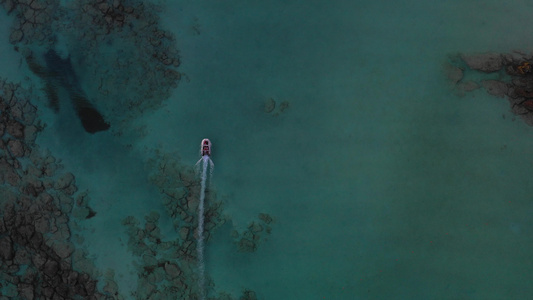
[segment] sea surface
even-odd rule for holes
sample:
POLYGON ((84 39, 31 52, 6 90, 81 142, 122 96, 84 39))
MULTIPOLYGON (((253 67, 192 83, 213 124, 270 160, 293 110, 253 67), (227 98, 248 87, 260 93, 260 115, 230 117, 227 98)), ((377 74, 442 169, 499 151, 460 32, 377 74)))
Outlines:
MULTIPOLYGON (((210 231, 205 246, 205 273, 208 278, 208 297, 214 298, 225 292, 237 299, 246 291, 253 291, 257 299, 526 299, 532 295, 533 205, 533 129, 514 116, 506 99, 494 97, 482 89, 459 94, 446 78, 445 66, 457 53, 532 51, 531 1, 379 1, 299 1, 157 1, 160 27, 173 34, 179 52, 181 80, 159 104, 128 119, 128 127, 89 134, 84 131, 67 101, 58 114, 49 109, 45 95, 35 101, 38 117, 47 124, 35 142, 50 151, 76 179, 78 193, 88 191, 90 208, 97 214, 71 230, 84 239, 78 246, 85 249, 100 274, 112 268, 122 299, 134 299, 138 276, 123 221, 129 215, 141 220, 152 211, 158 211, 161 233, 168 239, 178 238, 156 185, 148 178, 156 171, 147 164, 156 151, 167 153, 189 169, 200 159, 198 152, 201 140, 208 137, 213 145, 211 158, 215 165, 206 207, 217 199, 224 222, 210 231), (244 232, 261 214, 270 215, 269 232, 262 231, 253 251, 241 249, 233 231, 244 232), (265 108, 274 101, 276 105, 272 112, 265 108)), ((12 17, 0 12, 0 76, 39 93, 42 85, 9 41, 12 17)), ((96 103, 109 120, 120 120, 110 104, 96 103)), ((83 87, 91 98, 95 93, 88 74, 81 75, 83 87)), ((128 89, 114 91, 129 98, 128 89)))

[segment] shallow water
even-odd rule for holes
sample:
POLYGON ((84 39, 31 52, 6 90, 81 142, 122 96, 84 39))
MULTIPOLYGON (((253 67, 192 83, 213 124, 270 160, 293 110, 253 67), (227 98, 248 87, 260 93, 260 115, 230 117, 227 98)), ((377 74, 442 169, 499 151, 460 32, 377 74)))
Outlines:
MULTIPOLYGON (((532 212, 529 150, 533 145, 533 129, 512 115, 506 100, 491 96, 481 89, 462 96, 453 91, 444 73, 444 65, 455 53, 530 51, 527 39, 533 21, 526 14, 531 5, 523 0, 510 3, 466 1, 402 1, 390 2, 334 1, 239 1, 214 3, 210 1, 162 1, 160 26, 174 34, 180 55, 182 79, 161 106, 131 118, 129 128, 90 135, 84 132, 67 101, 58 115, 47 109, 45 96, 37 102, 39 118, 48 124, 36 142, 62 160, 65 170, 74 173, 79 191, 88 190, 94 217, 81 222, 77 232, 101 276, 109 268, 114 269, 120 294, 128 300, 137 287, 136 258, 128 248, 126 230, 121 221, 129 215, 141 220, 151 211, 159 211, 161 232, 168 241, 177 237, 156 186, 147 178, 156 171, 147 163, 156 148, 177 158, 184 167, 191 167, 198 159, 198 143, 206 136, 213 142, 213 160, 216 166, 210 192, 223 202, 222 212, 227 223, 212 231, 206 246, 206 274, 212 282, 211 297, 224 290, 237 297, 246 289, 253 290, 259 299, 481 299, 524 298, 532 292, 526 280, 532 276, 529 253, 533 245, 529 237, 533 227, 529 216, 532 212), (231 236, 233 230, 243 231, 264 212, 273 218, 271 234, 262 233, 255 252, 241 252, 231 236), (278 104, 272 114, 264 111, 265 102, 271 98, 278 104), (287 100, 288 107, 280 112, 280 104, 287 100)), ((0 73, 5 78, 16 82, 29 75, 24 84, 37 90, 41 83, 23 66, 6 59, 13 72, 0 73)), ((90 78, 83 83, 89 95, 97 95, 90 78)), ((124 118, 104 109, 103 113, 114 121, 124 118)), ((7 31, 2 48, 10 49, 7 31)), ((109 110, 113 105, 100 102, 99 106, 109 110)))

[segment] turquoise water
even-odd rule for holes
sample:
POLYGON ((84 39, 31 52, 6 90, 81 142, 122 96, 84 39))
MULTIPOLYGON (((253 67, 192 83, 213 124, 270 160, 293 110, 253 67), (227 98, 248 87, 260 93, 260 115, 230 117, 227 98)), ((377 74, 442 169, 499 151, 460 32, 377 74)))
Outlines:
MULTIPOLYGON (((125 99, 95 100, 113 129, 91 135, 84 131, 68 103, 57 115, 47 108, 45 96, 35 100, 39 117, 48 125, 37 137, 37 143, 62 161, 65 170, 74 173, 79 192, 87 190, 95 216, 70 229, 84 240, 76 245, 86 250, 95 267, 94 278, 102 278, 107 269, 113 269, 121 298, 142 299, 134 292, 138 287, 137 259, 129 247, 123 219, 131 215, 141 220, 152 211, 160 212, 159 224, 164 240, 178 239, 172 218, 165 210, 158 185, 148 179, 158 170, 148 162, 156 149, 178 160, 182 168, 191 168, 198 159, 198 145, 205 136, 213 142, 214 173, 208 201, 221 201, 225 223, 212 230, 205 246, 210 298, 226 291, 238 299, 245 289, 253 290, 259 299, 524 299, 533 292, 527 280, 531 277, 531 233, 533 229, 530 174, 533 129, 511 114, 507 101, 478 90, 459 96, 450 85, 443 70, 449 56, 459 53, 529 51, 532 45, 527 39, 533 28, 528 1, 484 1, 371 1, 229 1, 162 1, 159 26, 175 35, 175 47, 179 50, 181 81, 158 106, 127 118, 120 114, 121 103, 136 94, 122 87, 111 92, 125 99), (262 233, 255 252, 239 251, 231 231, 244 231, 262 213, 272 216, 271 234, 262 233), (270 98, 278 104, 272 113, 263 109, 270 98), (280 111, 281 103, 287 101, 289 107, 280 111)), ((38 92, 42 84, 28 69, 19 53, 11 49, 7 27, 2 25, 2 77, 38 92)), ((90 97, 96 98, 100 67, 88 65, 82 85, 90 97)), ((10 24, 10 19, 3 12, 1 23, 10 24)), ((113 43, 99 58, 113 52, 113 43)))

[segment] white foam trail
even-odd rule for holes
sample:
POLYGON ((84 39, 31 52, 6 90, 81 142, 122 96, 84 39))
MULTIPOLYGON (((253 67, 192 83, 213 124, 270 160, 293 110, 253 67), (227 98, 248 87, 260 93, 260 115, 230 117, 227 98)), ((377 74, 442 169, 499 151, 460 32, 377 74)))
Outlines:
POLYGON ((200 299, 205 299, 205 276, 204 247, 204 205, 206 185, 207 175, 207 168, 210 163, 211 165, 211 174, 213 169, 213 163, 206 154, 198 162, 202 164, 201 185, 200 198, 199 202, 198 211, 198 228, 197 232, 198 236, 197 247, 198 267, 199 273, 199 279, 198 283, 200 292, 200 299))

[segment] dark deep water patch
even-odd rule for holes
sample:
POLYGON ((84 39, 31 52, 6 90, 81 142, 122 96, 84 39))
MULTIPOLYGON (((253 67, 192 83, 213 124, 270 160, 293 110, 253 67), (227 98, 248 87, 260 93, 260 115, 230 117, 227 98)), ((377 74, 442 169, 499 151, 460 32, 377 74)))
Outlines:
POLYGON ((31 53, 26 56, 27 63, 30 69, 45 82, 45 91, 49 100, 49 105, 56 111, 60 109, 58 93, 58 88, 61 87, 66 91, 82 124, 85 131, 92 134, 109 129, 110 125, 88 99, 82 88, 71 62, 70 56, 64 59, 59 56, 55 50, 49 49, 43 56, 45 64, 40 64, 38 54, 31 53))

